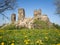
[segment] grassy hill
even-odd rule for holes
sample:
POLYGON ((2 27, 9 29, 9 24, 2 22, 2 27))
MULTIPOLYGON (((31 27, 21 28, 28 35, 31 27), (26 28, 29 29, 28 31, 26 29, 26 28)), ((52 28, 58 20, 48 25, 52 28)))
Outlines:
POLYGON ((5 45, 9 44, 7 45, 13 45, 11 44, 16 45, 58 45, 59 44, 60 45, 60 30, 45 30, 33 29, 35 30, 31 29, 32 30, 26 29, 23 29, 19 30, 0 30, 0 44, 1 45, 1 43, 4 43, 5 45))
POLYGON ((36 20, 35 22, 34 22, 36 26, 35 25, 35 29, 19 28, 21 29, 15 27, 15 25, 13 24, 8 25, 3 27, 4 28, 0 28, 0 45, 60 45, 60 30, 59 30, 53 26, 53 25, 49 27, 49 25, 45 22, 36 20))
MULTIPOLYGON (((53 29, 54 30, 58 28, 54 27, 56 26, 50 25, 46 22, 38 20, 35 20, 34 23, 34 29, 48 29, 46 30, 53 29)), ((8 24, 4 26, 1 27, 3 28, 0 28, 0 29, 5 30, 9 30, 20 29, 24 28, 26 27, 17 28, 15 24, 8 24)))

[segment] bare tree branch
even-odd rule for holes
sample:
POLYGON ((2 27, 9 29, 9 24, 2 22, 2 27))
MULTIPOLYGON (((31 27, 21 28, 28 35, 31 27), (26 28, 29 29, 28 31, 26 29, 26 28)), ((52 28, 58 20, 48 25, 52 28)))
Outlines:
POLYGON ((2 13, 7 10, 13 10, 15 8, 16 0, 0 0, 0 14, 4 15, 4 18, 5 16, 8 20, 7 16, 6 16, 2 13))
POLYGON ((8 19, 10 19, 8 17, 1 13, 2 15, 8 19))
POLYGON ((55 2, 54 3, 56 7, 56 14, 59 14, 60 16, 60 0, 54 0, 55 2))

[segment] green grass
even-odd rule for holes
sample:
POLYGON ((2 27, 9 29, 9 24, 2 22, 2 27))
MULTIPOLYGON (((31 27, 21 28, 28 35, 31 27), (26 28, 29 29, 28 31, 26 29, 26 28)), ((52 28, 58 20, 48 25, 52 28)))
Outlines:
POLYGON ((20 30, 0 30, 0 45, 3 41, 5 44, 6 45, 11 45, 11 43, 14 43, 16 45, 53 45, 54 44, 55 45, 60 43, 60 30, 51 30, 53 29, 49 30, 45 30, 41 29, 42 30, 36 29, 30 29, 32 30, 26 29, 22 29, 20 30))
POLYGON ((40 29, 50 29, 48 28, 52 26, 49 26, 47 22, 42 21, 38 20, 36 20, 35 19, 34 24, 36 24, 35 28, 40 29))
POLYGON ((0 44, 1 45, 1 43, 4 43, 6 45, 60 45, 60 30, 59 30, 52 25, 51 27, 50 25, 50 29, 47 23, 42 21, 36 20, 35 20, 34 24, 36 24, 36 25, 35 29, 31 29, 23 28, 24 27, 20 28, 15 28, 17 27, 13 24, 8 25, 3 27, 4 28, 0 28, 0 44))

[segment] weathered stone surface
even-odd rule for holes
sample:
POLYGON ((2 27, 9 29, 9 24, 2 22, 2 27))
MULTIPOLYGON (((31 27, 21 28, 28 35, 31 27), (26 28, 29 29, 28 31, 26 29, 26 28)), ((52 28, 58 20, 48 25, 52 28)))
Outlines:
POLYGON ((21 20, 23 20, 25 17, 25 10, 23 8, 19 8, 21 9, 18 9, 18 21, 21 20))
POLYGON ((11 17, 11 22, 14 23, 16 22, 16 14, 12 14, 11 17))
POLYGON ((26 18, 22 21, 21 19, 18 24, 18 25, 21 29, 21 27, 25 27, 30 29, 33 28, 33 21, 35 21, 31 18, 26 18))
POLYGON ((46 16, 48 15, 42 15, 40 19, 43 21, 48 22, 49 20, 50 19, 46 16))
MULTIPOLYGON (((30 29, 34 28, 35 24, 34 25, 34 20, 37 19, 37 20, 47 22, 49 25, 50 23, 49 19, 47 15, 42 15, 41 9, 37 10, 34 11, 34 17, 32 18, 25 18, 25 10, 23 8, 19 8, 21 9, 18 9, 18 21, 16 25, 16 27, 20 27, 18 28, 25 27, 30 29)), ((14 23, 15 19, 14 15, 12 15, 12 16, 12 20, 14 23)), ((40 29, 40 26, 39 27, 40 29)))
POLYGON ((34 17, 40 16, 42 12, 41 13, 41 9, 37 10, 34 10, 34 17))

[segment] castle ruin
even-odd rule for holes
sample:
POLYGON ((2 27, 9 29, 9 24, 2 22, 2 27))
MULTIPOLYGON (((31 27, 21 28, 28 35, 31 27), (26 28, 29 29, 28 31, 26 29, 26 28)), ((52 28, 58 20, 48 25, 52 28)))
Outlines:
MULTIPOLYGON (((25 10, 23 8, 19 8, 21 9, 18 9, 18 21, 16 25, 16 26, 20 28, 23 27, 30 28, 28 29, 34 28, 34 20, 36 19, 41 20, 48 23, 49 22, 50 22, 48 17, 46 16, 48 15, 42 15, 42 13, 41 9, 37 10, 34 10, 34 17, 30 18, 26 18, 25 15, 25 10)), ((15 22, 16 19, 14 18, 16 18, 14 14, 13 14, 11 18, 13 19, 10 21, 15 22)))

